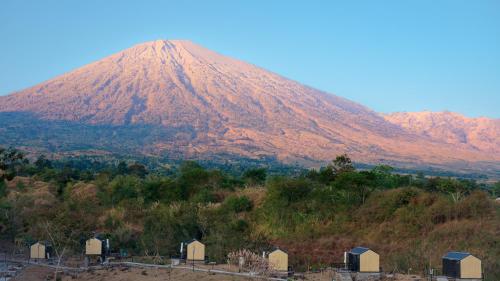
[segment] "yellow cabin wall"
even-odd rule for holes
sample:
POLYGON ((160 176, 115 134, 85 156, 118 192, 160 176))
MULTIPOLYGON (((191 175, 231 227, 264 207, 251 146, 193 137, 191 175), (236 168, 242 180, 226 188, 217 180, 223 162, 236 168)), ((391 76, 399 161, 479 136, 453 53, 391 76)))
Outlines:
POLYGON ((379 272, 380 268, 379 267, 379 255, 371 250, 369 250, 360 255, 360 272, 379 272))
POLYGON ((87 240, 86 243, 85 251, 86 255, 101 255, 102 253, 102 241, 98 239, 94 238, 87 240))
POLYGON ((270 265, 274 270, 281 271, 288 271, 288 254, 283 251, 279 250, 275 250, 269 254, 268 259, 270 265))
POLYGON ((34 243, 30 248, 30 258, 35 259, 45 259, 45 245, 44 245, 40 243, 34 243))
POLYGON ((187 245, 187 260, 196 260, 200 261, 205 260, 205 245, 198 241, 193 241, 187 245))
POLYGON ((482 276, 481 264, 481 260, 473 256, 469 256, 461 260, 460 264, 461 268, 460 272, 461 276, 461 278, 475 278, 480 279, 482 276))

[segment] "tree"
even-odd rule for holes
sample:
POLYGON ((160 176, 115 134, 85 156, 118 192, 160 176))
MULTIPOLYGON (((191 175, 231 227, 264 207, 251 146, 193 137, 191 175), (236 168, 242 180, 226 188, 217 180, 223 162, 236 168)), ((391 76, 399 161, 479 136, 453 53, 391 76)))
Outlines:
POLYGON ((51 169, 52 167, 52 162, 45 157, 45 155, 40 155, 34 163, 36 167, 38 170, 42 170, 46 168, 51 169))
POLYGON ((336 175, 346 172, 350 172, 355 170, 351 160, 346 153, 341 155, 337 156, 335 160, 332 161, 332 168, 336 175))
POLYGON ((317 174, 317 180, 322 183, 326 184, 330 184, 331 182, 335 180, 336 174, 336 173, 333 166, 331 164, 324 168, 321 168, 319 172, 317 174))
POLYGON ((443 193, 449 194, 454 202, 457 202, 461 200, 467 193, 469 191, 466 185, 459 181, 454 179, 449 178, 447 179, 440 179, 437 185, 437 190, 443 193))
POLYGON ((153 176, 151 175, 147 177, 142 186, 142 192, 144 199, 146 203, 160 202, 165 203, 170 203, 174 201, 182 200, 182 192, 179 186, 173 179, 167 177, 153 176))
POLYGON ((312 191, 312 186, 311 182, 303 178, 293 179, 281 177, 276 177, 271 180, 267 185, 268 193, 268 199, 272 201, 279 201, 284 202, 287 206, 295 202, 305 199, 308 194, 312 191))
POLYGON ((252 201, 246 196, 234 196, 234 195, 226 198, 223 204, 224 207, 233 212, 238 213, 242 212, 249 211, 252 209, 253 205, 252 201))
POLYGON ((498 197, 500 197, 500 181, 496 182, 493 186, 492 191, 493 196, 498 197))
POLYGON ((347 199, 349 202, 350 198, 350 194, 354 194, 359 203, 363 204, 366 200, 366 199, 374 188, 368 179, 369 173, 367 172, 358 172, 352 171, 350 172, 344 171, 336 178, 335 184, 337 187, 339 189, 347 191, 348 198, 347 199))
POLYGON ((123 161, 120 161, 117 167, 117 174, 120 175, 124 175, 128 174, 129 171, 128 168, 127 164, 123 161))
POLYGON ((7 189, 6 184, 4 180, 0 178, 0 198, 5 197, 7 194, 7 189))
POLYGON ((195 194, 205 186, 210 183, 210 173, 197 163, 193 161, 186 161, 181 164, 179 177, 177 181, 181 187, 183 198, 189 198, 195 194))
POLYGON ((198 211, 197 207, 190 204, 182 203, 176 203, 168 206, 161 203, 152 205, 144 219, 144 232, 142 238, 144 246, 144 250, 154 250, 153 255, 171 255, 177 253, 178 246, 180 241, 184 241, 193 238, 201 238, 197 215, 198 211))
POLYGON ((75 241, 77 241, 76 231, 70 227, 70 225, 64 223, 60 224, 47 221, 43 223, 43 227, 47 236, 53 247, 57 260, 56 266, 54 274, 54 280, 59 280, 58 275, 60 268, 62 260, 67 252, 73 247, 75 246, 75 241))
POLYGON ((108 189, 111 193, 112 203, 117 203, 123 200, 128 199, 132 199, 137 198, 140 194, 140 183, 141 185, 140 179, 132 176, 116 176, 109 184, 108 189))
POLYGON ((128 166, 128 172, 130 175, 134 175, 140 178, 145 178, 145 177, 147 174, 148 173, 145 166, 141 164, 137 163, 135 163, 128 166))
POLYGON ((400 178, 392 174, 393 170, 395 169, 390 166, 386 165, 378 165, 373 168, 370 172, 370 174, 374 176, 370 179, 374 182, 374 184, 377 188, 384 189, 394 188, 400 185, 400 181, 399 183, 400 178))
POLYGON ((246 170, 243 175, 243 179, 245 180, 246 184, 251 186, 264 184, 267 176, 267 169, 265 168, 254 168, 252 169, 246 170))
POLYGON ((4 170, 0 175, 0 179, 6 179, 10 180, 11 179, 18 174, 22 167, 30 162, 24 158, 24 154, 20 151, 14 148, 9 148, 7 149, 0 147, 0 171, 4 170))

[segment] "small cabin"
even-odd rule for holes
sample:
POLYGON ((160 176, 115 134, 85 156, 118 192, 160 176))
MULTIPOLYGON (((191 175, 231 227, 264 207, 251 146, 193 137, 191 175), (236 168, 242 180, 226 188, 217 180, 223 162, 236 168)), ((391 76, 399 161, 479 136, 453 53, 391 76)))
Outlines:
POLYGON ((30 246, 30 258, 33 259, 50 259, 52 256, 52 246, 47 242, 42 242, 40 241, 35 243, 30 246))
POLYGON ((96 237, 86 240, 85 247, 85 254, 88 256, 105 256, 108 248, 109 248, 109 240, 105 239, 101 239, 97 237, 96 237))
POLYGON ((481 279, 482 275, 481 260, 467 252, 448 252, 442 259, 443 275, 453 278, 466 279, 481 279))
POLYGON ((185 243, 186 247, 186 251, 185 256, 187 261, 205 261, 205 245, 199 241, 195 239, 191 239, 193 240, 188 241, 185 243))
POLYGON ((362 272, 373 273, 380 272, 379 259, 379 255, 373 251, 368 248, 362 247, 354 247, 351 251, 347 253, 347 265, 349 270, 356 272, 362 272))
POLYGON ((268 254, 268 258, 269 266, 273 269, 277 271, 288 271, 288 253, 278 248, 268 254))

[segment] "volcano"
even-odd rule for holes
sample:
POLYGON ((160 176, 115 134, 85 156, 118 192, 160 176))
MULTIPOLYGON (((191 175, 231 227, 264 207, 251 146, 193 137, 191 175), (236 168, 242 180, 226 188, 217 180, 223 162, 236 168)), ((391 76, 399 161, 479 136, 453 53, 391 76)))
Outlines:
MULTIPOLYGON (((384 116, 350 100, 306 86, 251 64, 219 54, 188 41, 176 40, 159 40, 140 44, 30 88, 0 98, 0 113, 25 113, 46 124, 81 124, 89 128, 106 128, 112 130, 142 127, 141 134, 128 134, 115 142, 129 144, 137 154, 160 155, 174 150, 183 155, 194 156, 231 154, 249 158, 273 157, 286 163, 297 162, 308 164, 328 161, 345 152, 355 160, 366 163, 383 163, 414 166, 425 165, 451 167, 458 165, 472 166, 486 163, 490 169, 497 169, 500 159, 498 139, 489 144, 475 145, 457 145, 442 138, 441 134, 424 134, 408 124, 408 118, 401 115, 384 116)), ((53 144, 68 138, 79 139, 80 130, 66 130, 53 139, 45 138, 36 143, 42 147, 48 142, 53 144)), ((98 140, 86 144, 86 149, 113 149, 113 145, 101 146, 98 140)), ((22 142, 31 136, 24 136, 16 139, 22 142)), ((498 134, 498 125, 492 129, 498 134)))

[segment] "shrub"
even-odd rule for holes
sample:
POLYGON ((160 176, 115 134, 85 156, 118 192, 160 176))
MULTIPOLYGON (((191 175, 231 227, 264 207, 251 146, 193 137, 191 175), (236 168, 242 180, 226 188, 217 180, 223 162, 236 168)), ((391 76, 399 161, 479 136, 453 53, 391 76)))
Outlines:
POLYGON ((295 179, 291 178, 275 177, 277 178, 272 179, 267 186, 268 192, 268 196, 269 202, 275 201, 279 201, 283 202, 287 205, 303 200, 309 195, 312 190, 312 184, 309 180, 302 178, 295 179))
POLYGON ((233 212, 237 213, 249 211, 253 208, 253 204, 251 200, 246 196, 231 196, 227 197, 223 204, 224 204, 224 207, 233 212))
POLYGON ((216 201, 216 198, 212 191, 207 188, 203 188, 194 195, 191 200, 196 203, 200 203, 204 204, 211 203, 216 201))
POLYGON ((248 185, 259 185, 264 184, 265 181, 267 176, 267 170, 264 168, 253 168, 255 169, 250 169, 246 171, 243 175, 243 178, 248 185))

